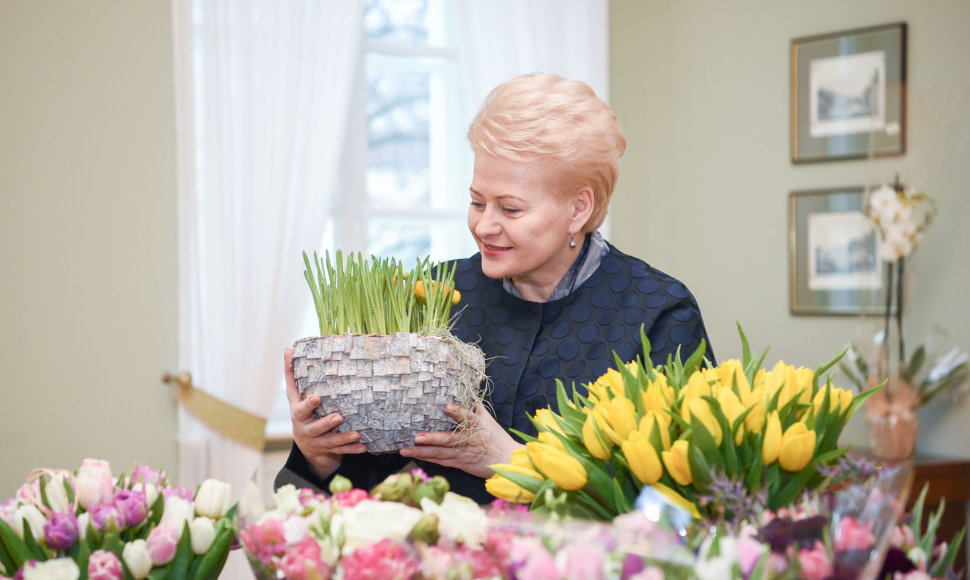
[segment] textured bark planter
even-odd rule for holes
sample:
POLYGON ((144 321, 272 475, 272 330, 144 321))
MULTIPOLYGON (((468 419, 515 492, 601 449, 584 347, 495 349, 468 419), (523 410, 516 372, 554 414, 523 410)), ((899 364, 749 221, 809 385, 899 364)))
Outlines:
POLYGON ((321 405, 315 412, 316 417, 339 411, 346 421, 335 430, 339 432, 360 431, 362 443, 373 453, 393 452, 412 443, 416 432, 451 430, 457 424, 443 412, 447 402, 470 406, 479 400, 479 387, 484 377, 484 355, 478 347, 452 339, 423 336, 415 333, 398 333, 390 335, 334 335, 301 339, 294 344, 293 369, 301 397, 314 393, 321 397, 321 405))

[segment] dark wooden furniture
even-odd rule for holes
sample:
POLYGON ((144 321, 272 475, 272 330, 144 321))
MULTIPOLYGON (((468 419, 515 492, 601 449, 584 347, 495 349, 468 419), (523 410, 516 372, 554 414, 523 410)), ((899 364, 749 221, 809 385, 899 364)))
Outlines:
MULTIPOLYGON (((908 508, 916 501, 925 484, 929 484, 924 507, 924 527, 927 517, 936 511, 941 501, 945 499, 945 509, 937 534, 937 541, 951 541, 959 530, 967 526, 967 506, 970 501, 970 459, 963 459, 923 456, 917 456, 914 463, 915 470, 913 482, 908 502, 908 508)), ((966 569, 966 538, 960 548, 955 565, 955 569, 966 569)))

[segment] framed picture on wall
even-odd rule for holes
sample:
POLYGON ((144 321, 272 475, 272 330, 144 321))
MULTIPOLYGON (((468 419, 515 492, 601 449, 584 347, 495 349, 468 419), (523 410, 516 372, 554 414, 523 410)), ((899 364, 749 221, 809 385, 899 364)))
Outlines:
POLYGON ((791 192, 789 197, 790 295, 790 310, 792 314, 829 315, 881 314, 885 312, 885 263, 877 257, 878 232, 862 211, 864 187, 846 187, 829 189, 791 192))
POLYGON ((794 39, 791 43, 791 155, 793 163, 802 163, 897 155, 905 153, 906 23, 891 24, 794 39))

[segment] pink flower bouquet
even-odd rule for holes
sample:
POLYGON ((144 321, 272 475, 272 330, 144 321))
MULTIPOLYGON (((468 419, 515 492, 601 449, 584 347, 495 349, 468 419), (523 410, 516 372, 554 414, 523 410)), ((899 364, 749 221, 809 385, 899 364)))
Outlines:
POLYGON ((268 510, 260 503, 255 487, 247 491, 240 505, 239 536, 259 579, 323 580, 334 577, 345 580, 514 578, 519 580, 540 579, 580 579, 689 577, 693 557, 680 537, 636 512, 619 517, 612 523, 549 519, 499 500, 487 508, 438 486, 435 492, 430 479, 419 470, 393 476, 370 492, 350 488, 349 482, 337 480, 330 496, 286 485, 277 491, 268 510))
POLYGON ((114 477, 106 460, 85 459, 77 472, 58 470, 36 470, 15 496, 0 504, 0 576, 20 579, 111 580, 157 578, 215 579, 222 569, 234 539, 232 521, 236 508, 230 505, 229 484, 208 479, 195 490, 169 487, 163 474, 138 465, 130 476, 114 477))

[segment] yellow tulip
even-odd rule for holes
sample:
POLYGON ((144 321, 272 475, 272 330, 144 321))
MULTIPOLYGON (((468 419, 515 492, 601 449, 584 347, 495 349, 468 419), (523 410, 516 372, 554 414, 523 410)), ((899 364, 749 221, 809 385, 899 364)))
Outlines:
MULTIPOLYGON (((723 413, 726 417, 730 426, 733 428, 734 421, 744 412, 745 408, 733 390, 723 389, 717 394, 717 400, 723 413)), ((735 434, 734 440, 736 445, 741 445, 744 435, 744 430, 740 425, 735 434)))
POLYGON ((578 490, 585 486, 588 475, 580 462, 568 452, 551 446, 536 442, 528 442, 526 446, 531 460, 541 474, 555 482, 559 487, 566 491, 578 490))
POLYGON ((612 454, 612 442, 599 429, 591 411, 587 416, 582 429, 583 442, 588 451, 596 458, 604 461, 609 460, 612 454))
POLYGON ((708 396, 712 395, 710 385, 703 372, 698 371, 692 374, 688 379, 688 381, 684 388, 684 398, 695 398, 703 396, 708 396))
POLYGON ((640 420, 638 426, 639 432, 649 439, 652 433, 654 424, 659 422, 659 426, 658 424, 663 450, 669 449, 671 443, 669 430, 671 419, 667 413, 663 412, 647 411, 640 420))
POLYGON ((719 379, 722 385, 733 390, 733 387, 736 381, 737 387, 737 392, 742 399, 750 392, 751 387, 744 372, 744 368, 740 360, 736 359, 730 359, 725 361, 717 368, 719 379))
POLYGON ((791 472, 800 471, 811 461, 814 455, 816 439, 816 434, 814 430, 809 430, 803 422, 796 422, 787 429, 782 437, 779 458, 779 462, 782 468, 791 472))
POLYGON ((555 431, 562 434, 563 432, 559 424, 556 419, 556 415, 550 408, 541 408, 536 411, 534 417, 541 426, 550 431, 555 431))
POLYGON ((605 405, 605 410, 607 419, 616 437, 613 444, 619 444, 627 437, 629 433, 637 428, 637 424, 636 409, 634 403, 625 397, 621 396, 616 396, 605 405))
POLYGON ((752 409, 745 418, 745 427, 749 432, 760 433, 764 425, 767 402, 766 399, 764 386, 761 384, 753 389, 747 397, 742 398, 742 403, 746 409, 751 407, 752 409))
POLYGON ((661 454, 663 463, 667 471, 678 484, 684 486, 689 485, 692 481, 692 476, 688 460, 688 451, 689 445, 687 441, 682 439, 674 442, 669 450, 663 451, 661 454))
POLYGON ((723 434, 720 424, 714 416, 711 410, 710 405, 706 400, 697 398, 689 402, 689 417, 684 417, 689 420, 695 416, 701 422, 714 439, 717 446, 720 446, 723 438, 723 434))
POLYGON ((606 373, 597 379, 596 383, 601 384, 611 391, 613 393, 622 393, 624 388, 623 377, 619 370, 611 367, 606 373))
MULTIPOLYGON (((854 397, 852 393, 843 389, 835 387, 831 387, 829 398, 829 405, 828 410, 831 412, 840 412, 844 411, 850 407, 854 397)), ((813 404, 816 415, 820 412, 827 388, 823 387, 818 390, 813 400, 813 404)))
POLYGON ((768 416, 765 428, 765 433, 762 446, 762 462, 767 465, 772 463, 777 460, 781 449, 782 431, 779 415, 777 411, 772 411, 768 416))
POLYGON ((645 410, 662 411, 666 411, 674 398, 673 388, 668 385, 664 375, 658 373, 656 380, 648 381, 647 385, 641 392, 641 397, 643 404, 645 410))
POLYGON ((553 433, 549 432, 541 432, 537 434, 537 439, 541 442, 563 450, 565 450, 565 446, 562 440, 558 436, 553 433))
MULTIPOLYGON (((513 482, 501 474, 497 473, 485 481, 486 490, 492 495, 510 502, 517 503, 529 503, 536 497, 533 493, 513 482)), ((532 478, 539 482, 545 480, 542 476, 531 469, 513 464, 500 464, 489 467, 503 469, 507 471, 532 478)))
POLYGON ((812 387, 814 379, 814 370, 806 367, 800 367, 795 370, 795 379, 796 389, 799 393, 799 398, 800 402, 805 403, 811 402, 812 398, 812 387))
POLYGON ((632 472, 642 484, 652 484, 659 480, 663 473, 663 468, 656 450, 640 431, 632 431, 627 439, 621 445, 621 450, 629 465, 632 472))

